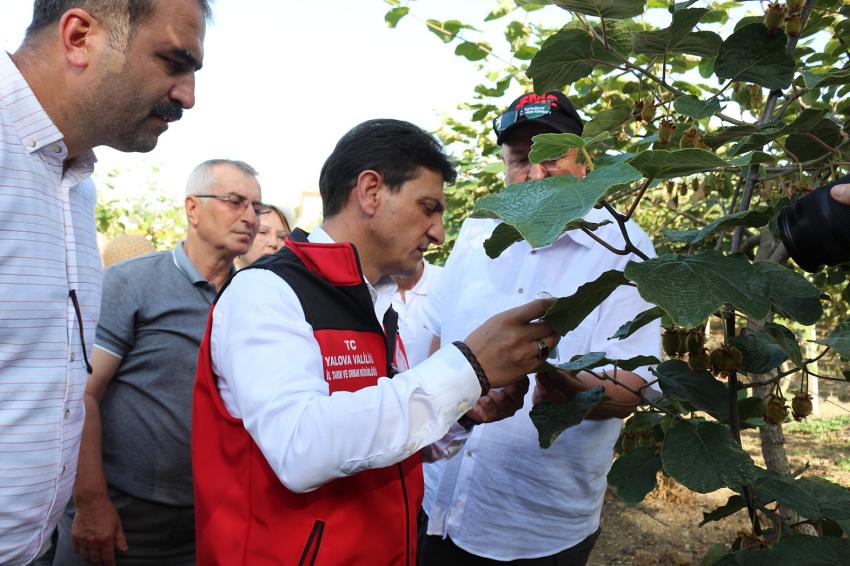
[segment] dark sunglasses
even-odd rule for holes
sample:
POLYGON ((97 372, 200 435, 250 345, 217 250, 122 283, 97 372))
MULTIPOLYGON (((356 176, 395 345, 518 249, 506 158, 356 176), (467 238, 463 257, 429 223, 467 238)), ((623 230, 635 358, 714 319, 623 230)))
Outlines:
POLYGON ((493 120, 493 127, 498 137, 508 128, 517 123, 526 120, 534 120, 546 116, 551 115, 553 111, 553 105, 550 101, 540 102, 527 104, 518 110, 509 110, 493 120))

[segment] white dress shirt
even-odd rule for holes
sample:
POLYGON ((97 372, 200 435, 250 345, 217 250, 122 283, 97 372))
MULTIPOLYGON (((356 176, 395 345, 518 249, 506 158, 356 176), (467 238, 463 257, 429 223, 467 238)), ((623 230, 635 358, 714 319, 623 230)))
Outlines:
MULTIPOLYGON (((430 516, 428 534, 447 536, 458 546, 475 555, 503 561, 553 555, 580 542, 598 529, 607 476, 621 425, 620 419, 587 420, 561 434, 549 449, 540 449, 537 433, 529 417, 534 381, 522 408, 513 418, 474 427, 463 449, 450 460, 426 465, 426 510, 430 516)), ((423 310, 424 319, 444 345, 459 338, 497 312, 528 302, 542 291, 557 297, 570 296, 580 285, 611 269, 623 269, 630 258, 613 254, 579 231, 568 232, 547 248, 533 249, 525 240, 514 244, 494 261, 486 256, 482 246, 499 222, 473 219, 465 221, 440 282, 432 291, 423 310)), ((660 356, 659 323, 649 324, 625 341, 609 340, 619 326, 650 307, 631 286, 621 286, 558 344, 558 363, 566 362, 574 355, 603 350, 611 358, 627 358, 640 354, 660 356)), ((629 234, 635 245, 648 255, 655 255, 648 236, 630 221, 629 234)), ((615 223, 598 228, 596 234, 616 246, 622 247, 622 238, 615 223)), ((593 210, 585 219, 597 223, 610 218, 605 211, 593 210)), ((645 367, 636 372, 650 378, 645 367)))
POLYGON ((425 325, 422 319, 422 307, 430 291, 436 284, 443 271, 443 267, 424 262, 424 269, 420 278, 412 288, 406 291, 403 299, 399 290, 393 294, 392 305, 399 316, 399 332, 402 338, 409 365, 414 366, 429 357, 431 341, 433 334, 425 325))
POLYGON ((53 123, 7 53, 0 51, 0 564, 27 564, 33 560, 48 540, 72 493, 84 415, 83 397, 87 378, 76 312, 68 292, 75 289, 81 312, 86 346, 90 354, 100 306, 101 264, 96 244, 94 216, 95 188, 89 177, 96 159, 90 151, 73 160, 63 173, 67 150, 62 134, 53 123))
MULTIPOLYGON (((282 483, 293 492, 308 492, 332 480, 372 468, 388 467, 445 437, 433 456, 446 456, 457 447, 462 428, 454 423, 480 398, 480 386, 472 368, 458 349, 450 344, 413 369, 401 372, 391 379, 382 376, 376 385, 353 392, 337 392, 331 395, 325 380, 321 353, 296 294, 284 280, 271 271, 250 268, 237 274, 220 298, 214 310, 210 346, 213 369, 225 407, 231 415, 241 420, 282 483)), ((381 322, 397 286, 388 278, 371 289, 376 319, 381 322)), ((319 227, 308 238, 315 243, 333 242, 319 227)))

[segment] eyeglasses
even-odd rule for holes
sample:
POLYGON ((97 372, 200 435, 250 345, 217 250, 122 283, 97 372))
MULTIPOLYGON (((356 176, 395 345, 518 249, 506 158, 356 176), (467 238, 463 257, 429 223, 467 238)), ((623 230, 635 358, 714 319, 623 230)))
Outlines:
POLYGON ((493 127, 498 137, 505 130, 516 123, 523 120, 534 120, 552 114, 553 106, 549 100, 543 102, 527 104, 518 110, 509 110, 493 120, 493 127))
POLYGON ((267 214, 272 210, 269 206, 257 201, 252 202, 247 198, 241 195, 231 193, 227 194, 204 194, 192 195, 201 198, 213 198, 227 202, 236 210, 243 211, 248 207, 249 202, 257 216, 267 214))

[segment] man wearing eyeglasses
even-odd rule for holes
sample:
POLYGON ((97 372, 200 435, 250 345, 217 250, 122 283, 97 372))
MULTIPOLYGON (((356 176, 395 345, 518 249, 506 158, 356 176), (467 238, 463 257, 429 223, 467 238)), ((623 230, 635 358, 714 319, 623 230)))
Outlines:
MULTIPOLYGON (((614 447, 623 419, 633 411, 638 399, 628 391, 584 373, 537 375, 535 387, 526 396, 524 407, 511 418, 474 427, 462 450, 452 459, 425 466, 427 528, 419 554, 421 566, 472 566, 505 564, 578 566, 585 564, 598 535, 601 510, 614 447), (584 422, 563 432, 547 451, 538 447, 538 436, 528 414, 532 405, 543 400, 557 402, 602 384, 610 401, 596 408, 584 422)), ((536 296, 570 296, 583 284, 612 269, 622 270, 630 258, 612 254, 580 231, 566 232, 552 245, 534 250, 526 240, 515 243, 496 259, 487 258, 482 245, 499 223, 490 219, 469 219, 464 223, 441 278, 421 310, 423 319, 439 343, 449 343, 488 316, 536 296)), ((562 175, 585 176, 585 165, 576 161, 576 149, 559 158, 534 165, 528 158, 533 136, 544 133, 582 134, 584 124, 565 94, 555 91, 542 94, 521 95, 493 124, 505 166, 506 183, 525 183, 562 175)), ((621 325, 649 307, 633 287, 620 287, 574 330, 562 339, 551 361, 563 364, 574 355, 602 350, 615 359, 656 352, 660 356, 658 323, 648 325, 624 341, 608 340, 621 325)), ((654 253, 648 236, 631 221, 627 226, 632 241, 649 256, 654 253)), ((645 367, 634 372, 617 371, 618 379, 634 389, 644 385, 648 373, 645 367)), ((616 225, 601 226, 595 234, 622 249, 624 241, 616 225)), ((585 219, 596 224, 610 219, 605 211, 593 210, 585 219)))
POLYGON ((256 170, 242 161, 212 160, 198 165, 188 178, 185 203, 189 234, 173 250, 151 254, 116 264, 105 272, 101 310, 92 359, 93 371, 85 391, 86 415, 73 501, 62 520, 55 564, 115 564, 116 556, 137 563, 195 564, 193 489, 190 454, 190 422, 192 391, 198 350, 211 303, 233 271, 233 259, 249 250, 259 226, 260 216, 270 211, 262 202, 256 170))

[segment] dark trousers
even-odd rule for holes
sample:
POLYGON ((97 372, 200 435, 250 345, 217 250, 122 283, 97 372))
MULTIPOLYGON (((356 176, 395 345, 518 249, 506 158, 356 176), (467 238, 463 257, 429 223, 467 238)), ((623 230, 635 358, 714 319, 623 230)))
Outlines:
POLYGON ((443 538, 439 536, 427 535, 419 537, 418 566, 497 566, 502 565, 531 566, 585 566, 590 554, 599 535, 598 530, 576 545, 554 555, 545 557, 507 561, 499 561, 474 555, 460 548, 452 542, 450 538, 443 538))
MULTIPOLYGON (((109 496, 121 519, 129 550, 124 553, 116 552, 116 564, 124 566, 136 565, 143 566, 153 565, 160 566, 195 566, 195 550, 194 507, 180 507, 165 505, 131 496, 110 487, 109 496)), ((74 514, 73 505, 69 505, 59 524, 59 536, 53 566, 81 566, 88 565, 72 549, 70 532, 74 514)))

